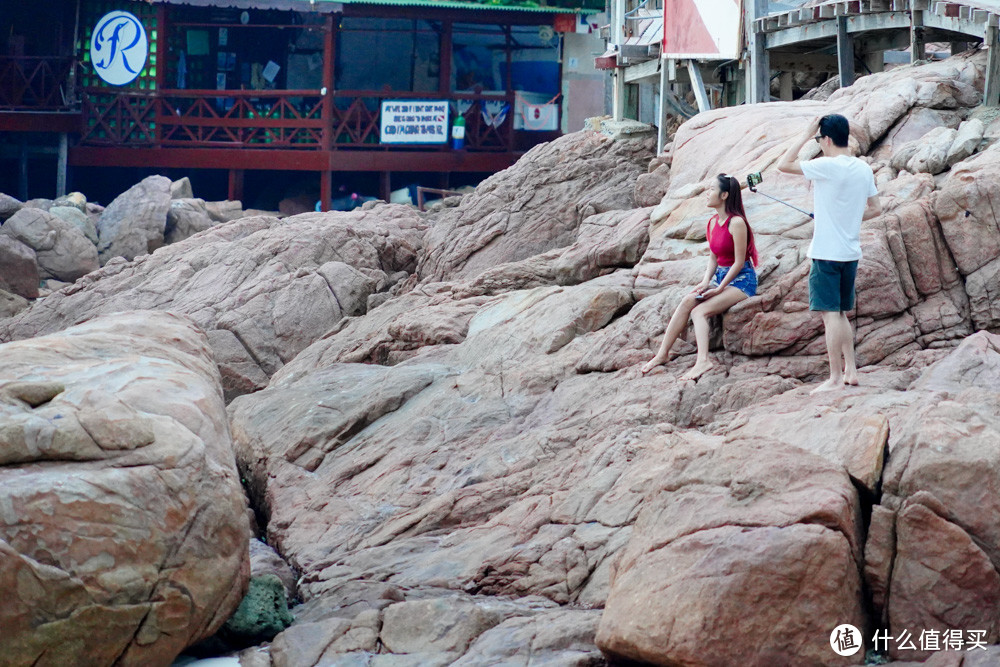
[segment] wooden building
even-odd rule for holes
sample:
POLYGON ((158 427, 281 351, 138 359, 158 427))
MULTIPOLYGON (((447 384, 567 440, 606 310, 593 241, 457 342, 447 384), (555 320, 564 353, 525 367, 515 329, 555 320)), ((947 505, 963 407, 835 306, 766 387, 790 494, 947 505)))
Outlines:
POLYGON ((0 18, 7 26, 0 41, 0 124, 8 159, 19 150, 23 181, 28 154, 38 150, 58 156, 57 190, 66 190, 66 169, 101 167, 226 170, 230 198, 243 199, 244 174, 252 170, 313 172, 318 180, 321 203, 329 207, 336 172, 377 172, 383 197, 393 188, 393 172, 439 173, 439 186, 454 172, 494 172, 510 165, 531 146, 560 135, 563 33, 578 31, 580 7, 487 5, 458 0, 41 0, 35 3, 5 3, 0 18), (112 86, 100 69, 111 64, 130 81, 112 86), (464 121, 464 142, 459 148, 450 138, 458 117, 464 121), (136 18, 146 34, 142 43, 134 22, 121 12, 136 18))

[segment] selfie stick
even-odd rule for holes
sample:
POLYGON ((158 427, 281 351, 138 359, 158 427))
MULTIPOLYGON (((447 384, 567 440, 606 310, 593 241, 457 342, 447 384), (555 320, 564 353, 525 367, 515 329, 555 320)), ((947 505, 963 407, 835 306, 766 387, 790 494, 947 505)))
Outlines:
POLYGON ((763 192, 759 192, 748 178, 748 187, 750 191, 768 198, 772 200, 785 205, 807 215, 812 219, 814 218, 814 214, 775 197, 769 195, 763 192))

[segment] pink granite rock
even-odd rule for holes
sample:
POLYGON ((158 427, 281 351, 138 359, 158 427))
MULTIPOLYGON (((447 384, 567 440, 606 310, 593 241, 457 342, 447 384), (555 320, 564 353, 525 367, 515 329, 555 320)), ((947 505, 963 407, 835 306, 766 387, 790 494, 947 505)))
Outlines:
POLYGON ((311 214, 281 221, 267 217, 248 218, 214 228, 196 238, 179 242, 129 264, 119 259, 69 289, 50 296, 40 309, 27 311, 4 326, 0 339, 14 339, 48 333, 101 314, 140 308, 158 309, 188 315, 207 332, 222 369, 227 398, 263 387, 270 375, 342 319, 365 311, 369 294, 387 288, 390 276, 401 271, 413 271, 425 226, 413 209, 400 206, 383 206, 372 210, 337 214, 311 214))
POLYGON ((219 377, 204 335, 185 319, 165 313, 137 312, 96 319, 58 334, 0 345, 0 408, 4 424, 0 446, 0 583, 8 593, 0 611, 0 639, 7 664, 90 665, 128 664, 167 665, 184 648, 213 634, 240 602, 249 574, 247 507, 234 464, 219 377))

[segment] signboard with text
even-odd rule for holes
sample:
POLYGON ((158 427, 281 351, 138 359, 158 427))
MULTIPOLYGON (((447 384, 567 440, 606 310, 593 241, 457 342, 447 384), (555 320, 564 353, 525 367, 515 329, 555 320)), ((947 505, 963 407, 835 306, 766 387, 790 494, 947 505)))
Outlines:
POLYGON ((449 138, 448 118, 449 114, 449 102, 442 101, 383 100, 381 104, 380 123, 380 136, 382 144, 437 144, 446 143, 449 138))

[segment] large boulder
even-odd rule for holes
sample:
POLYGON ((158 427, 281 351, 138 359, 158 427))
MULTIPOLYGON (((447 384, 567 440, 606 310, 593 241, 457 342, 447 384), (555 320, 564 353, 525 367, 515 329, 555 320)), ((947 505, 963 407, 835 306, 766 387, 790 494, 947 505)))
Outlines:
POLYGON ((905 144, 916 141, 932 130, 941 126, 957 129, 962 121, 963 113, 957 110, 940 110, 919 106, 913 108, 892 127, 878 143, 871 153, 873 158, 881 160, 891 159, 892 155, 905 144))
POLYGON ((206 331, 221 369, 227 398, 266 386, 269 376, 344 318, 366 311, 369 294, 386 290, 416 267, 416 255, 426 228, 418 213, 409 207, 385 205, 368 211, 307 215, 282 221, 269 217, 248 218, 217 227, 128 264, 120 258, 73 287, 46 297, 46 307, 28 311, 4 325, 0 338, 9 340, 49 333, 102 314, 135 309, 159 309, 188 315, 206 331))
POLYGON ((27 308, 29 304, 25 298, 16 294, 0 289, 0 319, 10 317, 27 308))
MULTIPOLYGON (((540 636, 537 617, 497 619, 478 599, 493 596, 570 607, 604 607, 598 643, 610 656, 659 664, 858 664, 865 651, 838 663, 829 646, 830 630, 844 622, 871 629, 867 590, 894 570, 876 557, 886 538, 865 550, 867 525, 893 510, 878 504, 887 451, 912 418, 915 430, 944 385, 913 384, 923 367, 939 361, 974 329, 974 305, 937 217, 937 184, 954 177, 901 174, 879 163, 887 213, 865 223, 856 321, 863 386, 812 397, 800 384, 827 372, 821 321, 808 311, 805 252, 812 229, 807 217, 747 195, 762 252, 761 295, 732 309, 714 333, 717 366, 694 383, 678 380, 692 362, 688 341, 678 344, 679 359, 643 377, 636 367, 650 357, 675 304, 705 272, 703 180, 722 170, 707 158, 744 122, 763 143, 747 140, 731 160, 738 170, 766 168, 774 192, 809 197, 803 181, 772 174, 784 143, 817 113, 851 109, 859 115, 854 146, 871 147, 914 108, 956 108, 973 99, 981 68, 976 57, 863 84, 875 102, 844 91, 835 105, 781 105, 703 113, 678 132, 664 217, 646 229, 647 208, 587 212, 570 235, 525 243, 526 236, 551 210, 496 196, 490 215, 464 218, 479 192, 431 217, 441 228, 421 264, 428 272, 379 297, 378 307, 340 322, 274 373, 266 389, 234 400, 229 409, 239 465, 271 543, 301 575, 302 616, 271 645, 274 665, 354 664, 379 646, 419 665, 519 660, 513 643, 540 636), (420 633, 416 619, 432 609, 440 632, 420 633), (515 221, 505 233, 495 225, 506 216, 515 221)), ((914 542, 933 534, 945 536, 924 551, 946 577, 958 577, 954 564, 976 555, 966 540, 952 540, 923 516, 909 516, 914 542)), ((982 590, 971 602, 981 621, 994 592, 984 560, 977 558, 963 591, 982 590)), ((593 660, 590 636, 580 635, 579 660, 593 660)), ((981 273, 986 295, 997 281, 981 273)), ((905 602, 920 585, 899 588, 905 602)), ((990 506, 981 523, 998 519, 990 506)))
POLYGON ((9 218, 23 207, 23 203, 9 195, 0 192, 0 222, 4 221, 9 218))
MULTIPOLYGON (((876 363, 909 346, 927 347, 946 341, 956 341, 972 332, 967 298, 928 201, 911 203, 864 224, 861 239, 864 256, 858 266, 856 312, 858 353, 862 364, 876 363)), ((808 310, 808 280, 809 264, 808 259, 762 292, 760 297, 738 304, 724 317, 725 345, 734 352, 753 355, 774 354, 822 353, 822 323, 818 316, 808 310)))
MULTIPOLYGON (((926 369, 909 390, 934 392, 935 400, 916 404, 901 415, 892 431, 881 502, 874 509, 866 550, 866 570, 875 605, 876 621, 889 627, 890 635, 901 629, 983 631, 986 643, 996 643, 1000 637, 1000 615, 997 603, 1000 596, 1000 496, 997 492, 1000 458, 995 445, 1000 438, 1000 422, 996 409, 1000 396, 1000 337, 982 332, 968 338, 953 353, 926 369)), ((929 652, 894 651, 895 657, 926 656, 929 652)))
POLYGON ((573 243, 583 220, 592 214, 634 207, 633 191, 636 177, 645 172, 654 151, 651 142, 634 140, 617 142, 595 132, 584 131, 564 136, 555 141, 535 147, 513 166, 485 180, 455 208, 447 208, 436 216, 419 269, 420 278, 425 282, 470 279, 497 264, 516 261, 573 243))
POLYGON ((11 593, 0 609, 0 638, 6 663, 50 665, 169 664, 183 648, 213 634, 240 602, 249 575, 248 526, 245 500, 234 464, 219 377, 204 335, 184 318, 162 313, 138 312, 93 320, 58 334, 0 345, 0 409, 3 425, 0 448, 0 585, 11 593))
POLYGON ((210 217, 204 201, 200 199, 174 197, 171 201, 165 229, 165 242, 169 244, 175 243, 207 229, 217 223, 210 217))
POLYGON ((758 440, 684 447, 675 451, 658 466, 657 484, 650 492, 635 523, 632 538, 614 567, 608 600, 597 635, 598 646, 610 655, 657 665, 743 665, 763 667, 782 664, 861 665, 864 653, 840 660, 830 652, 829 631, 843 622, 864 628, 864 607, 860 570, 863 539, 860 531, 858 498, 847 475, 840 468, 800 450, 758 440))
POLYGON ((40 277, 35 250, 8 234, 0 233, 0 289, 6 290, 25 298, 38 298, 40 277))
POLYGON ((75 227, 92 243, 96 246, 98 242, 98 236, 95 222, 87 215, 85 211, 81 211, 79 207, 67 205, 63 206, 54 206, 49 209, 49 213, 71 224, 75 227))
POLYGON ((171 198, 171 180, 162 176, 149 176, 116 198, 102 213, 97 225, 99 238, 98 249, 102 266, 115 257, 123 257, 128 260, 152 252, 164 243, 164 234, 171 198))
POLYGON ((10 236, 31 248, 35 253, 40 277, 72 282, 99 268, 96 248, 75 225, 42 209, 24 208, 6 221, 0 229, 0 234, 10 236))

